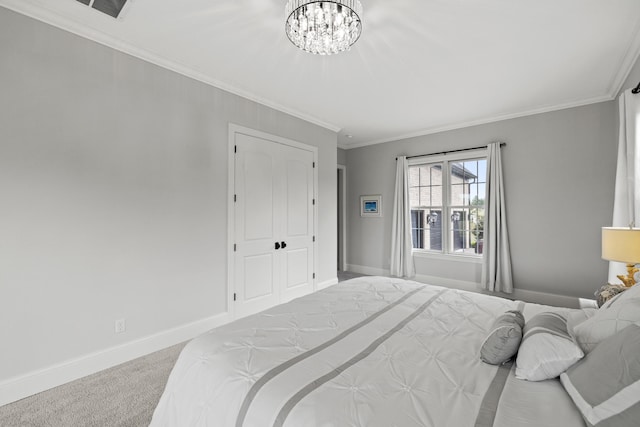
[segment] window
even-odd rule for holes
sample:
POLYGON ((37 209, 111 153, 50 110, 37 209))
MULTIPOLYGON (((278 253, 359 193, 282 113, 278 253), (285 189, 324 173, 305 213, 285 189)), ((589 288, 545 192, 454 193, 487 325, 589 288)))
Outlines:
POLYGON ((456 155, 423 157, 410 160, 409 173, 409 192, 411 215, 413 248, 418 251, 456 255, 481 256, 483 247, 483 225, 485 212, 484 203, 486 191, 486 158, 476 153, 476 157, 469 157, 469 153, 460 153, 456 155))

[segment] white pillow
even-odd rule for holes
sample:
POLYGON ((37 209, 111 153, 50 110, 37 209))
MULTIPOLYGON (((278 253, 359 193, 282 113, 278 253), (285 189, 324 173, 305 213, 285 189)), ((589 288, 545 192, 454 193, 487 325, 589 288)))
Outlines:
POLYGON ((640 323, 640 286, 634 286, 626 291, 621 293, 606 303, 597 311, 593 317, 577 325, 573 329, 573 336, 585 353, 588 353, 596 347, 598 343, 615 334, 631 324, 640 323))
POLYGON ((574 335, 574 330, 576 326, 594 316, 598 310, 597 308, 587 308, 583 309, 572 311, 567 315, 567 329, 569 333, 573 338, 574 335))
POLYGON ((544 312, 535 316, 525 324, 524 335, 517 357, 515 374, 517 378, 532 381, 539 381, 558 377, 563 372, 582 358, 584 354, 574 342, 567 330, 567 321, 561 314, 550 312, 544 312))

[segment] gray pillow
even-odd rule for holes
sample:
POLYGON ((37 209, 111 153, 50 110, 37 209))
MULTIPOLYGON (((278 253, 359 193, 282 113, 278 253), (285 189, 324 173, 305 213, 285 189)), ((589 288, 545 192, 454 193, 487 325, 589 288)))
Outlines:
POLYGON ((522 337, 522 333, 525 321, 521 311, 513 310, 505 313, 496 319, 493 324, 489 334, 481 346, 480 355, 481 360, 490 364, 496 365, 504 363, 508 361, 517 353, 522 337))
POLYGON ((586 357, 563 373, 560 377, 561 382, 581 413, 588 426, 607 427, 625 427, 638 426, 640 418, 640 353, 640 327, 636 325, 630 325, 599 343, 586 357))

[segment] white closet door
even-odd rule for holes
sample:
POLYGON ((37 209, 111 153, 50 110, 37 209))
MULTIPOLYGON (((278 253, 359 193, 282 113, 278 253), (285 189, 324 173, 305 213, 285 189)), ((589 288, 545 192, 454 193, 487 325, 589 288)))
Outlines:
POLYGON ((235 175, 235 239, 236 249, 234 253, 235 290, 236 298, 235 305, 236 317, 242 317, 260 311, 277 304, 311 292, 313 288, 314 247, 313 240, 314 208, 313 203, 314 191, 313 152, 248 135, 237 133, 236 138, 235 175))
POLYGON ((280 273, 275 246, 279 217, 278 209, 282 202, 279 198, 282 193, 282 181, 278 175, 278 149, 268 141, 242 134, 236 134, 237 149, 235 169, 236 202, 235 207, 235 269, 236 315, 242 317, 263 310, 276 304, 280 301, 279 289, 280 273))
POLYGON ((287 245, 280 254, 281 261, 282 285, 281 302, 285 302, 313 291, 313 225, 314 221, 313 190, 313 153, 299 149, 288 147, 283 156, 284 200, 281 235, 287 245))

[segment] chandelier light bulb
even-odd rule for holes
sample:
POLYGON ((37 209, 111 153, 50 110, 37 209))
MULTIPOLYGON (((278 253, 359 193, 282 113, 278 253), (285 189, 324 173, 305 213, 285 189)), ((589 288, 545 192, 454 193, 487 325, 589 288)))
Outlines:
POLYGON ((322 1, 300 0, 288 0, 286 7, 286 23, 285 27, 286 33, 291 42, 302 50, 315 54, 324 55, 329 55, 349 50, 352 45, 359 39, 362 31, 362 6, 359 0, 344 0, 322 1))

